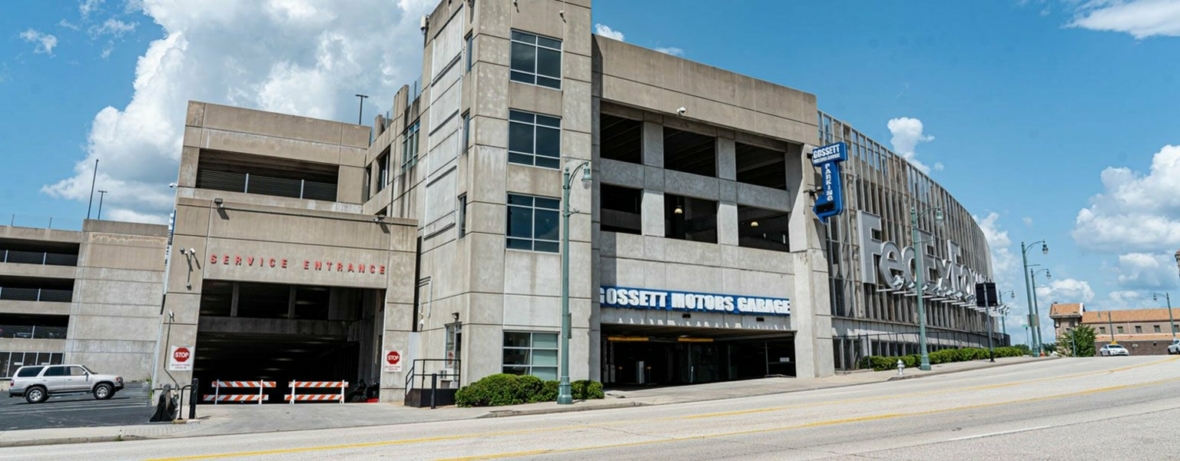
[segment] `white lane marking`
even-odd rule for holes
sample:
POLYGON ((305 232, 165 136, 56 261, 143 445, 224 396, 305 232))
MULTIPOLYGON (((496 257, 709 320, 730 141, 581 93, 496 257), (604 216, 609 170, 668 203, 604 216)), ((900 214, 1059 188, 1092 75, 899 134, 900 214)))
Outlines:
POLYGON ((6 411, 2 414, 7 415, 30 414, 38 414, 51 412, 74 411, 84 411, 103 410, 124 409, 135 408, 139 409, 152 408, 150 407, 139 405, 128 405, 126 406, 102 406, 80 407, 61 408, 41 409, 29 409, 6 411))
POLYGON ((1054 426, 1041 426, 1005 431, 976 435, 948 439, 948 441, 957 441, 981 438, 1025 432, 1049 428, 1054 426))

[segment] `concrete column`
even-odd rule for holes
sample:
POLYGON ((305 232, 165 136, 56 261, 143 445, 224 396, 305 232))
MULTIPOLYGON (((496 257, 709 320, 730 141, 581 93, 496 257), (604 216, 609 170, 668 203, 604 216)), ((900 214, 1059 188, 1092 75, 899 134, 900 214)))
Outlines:
POLYGON ((823 226, 810 210, 814 202, 809 195, 803 192, 814 187, 816 176, 810 162, 802 153, 811 151, 812 146, 805 146, 788 149, 787 181, 794 200, 789 225, 791 251, 795 258, 795 296, 792 300, 792 325, 796 332, 796 349, 797 373, 799 377, 816 377, 829 376, 834 372, 828 265, 823 250, 823 240, 826 236, 823 226))
POLYGON ((789 221, 789 243, 792 251, 798 251, 810 248, 823 248, 820 237, 826 238, 826 233, 812 211, 814 200, 806 191, 816 188, 816 173, 809 160, 801 153, 810 151, 815 147, 808 145, 790 147, 787 154, 787 183, 793 203, 789 221))
POLYGON ((663 126, 659 124, 651 122, 643 122, 643 146, 642 159, 644 165, 664 168, 664 147, 663 126))
POLYGON ((718 243, 723 245, 738 246, 739 242, 738 215, 736 203, 728 202, 720 202, 718 206, 717 221, 717 233, 718 243))
POLYGON ((735 141, 731 139, 716 138, 716 165, 717 177, 724 180, 736 180, 736 150, 735 141))
POLYGON ((665 237, 664 194, 662 191, 656 191, 644 190, 641 207, 642 223, 642 235, 648 236, 665 237))

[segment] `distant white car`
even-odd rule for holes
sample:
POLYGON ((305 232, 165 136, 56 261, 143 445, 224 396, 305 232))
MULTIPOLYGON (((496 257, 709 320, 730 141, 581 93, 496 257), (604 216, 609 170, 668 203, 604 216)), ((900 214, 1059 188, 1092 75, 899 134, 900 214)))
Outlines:
POLYGON ((1173 339, 1171 344, 1167 347, 1168 354, 1180 354, 1180 338, 1176 339, 1173 339))
POLYGON ((1130 356, 1129 351, 1122 346, 1115 344, 1111 344, 1102 347, 1099 352, 1100 356, 1130 356))

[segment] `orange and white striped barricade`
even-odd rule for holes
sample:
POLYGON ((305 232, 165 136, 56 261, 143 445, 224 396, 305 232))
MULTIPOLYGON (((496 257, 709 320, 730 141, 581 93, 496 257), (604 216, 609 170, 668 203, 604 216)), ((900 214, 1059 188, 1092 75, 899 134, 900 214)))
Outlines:
POLYGON ((236 402, 240 403, 251 402, 256 402, 259 404, 269 400, 269 396, 264 393, 264 389, 276 387, 276 381, 225 381, 217 380, 212 383, 215 392, 213 396, 205 395, 203 400, 207 402, 211 401, 216 405, 220 402, 236 402), (235 389, 258 389, 258 394, 232 394, 220 395, 220 388, 235 389))
POLYGON ((291 393, 284 398, 291 404, 297 402, 320 401, 337 401, 344 404, 345 398, 345 390, 348 386, 348 381, 291 381, 290 384, 291 393), (339 394, 334 393, 328 394, 309 394, 297 395, 297 389, 335 389, 339 388, 339 394))

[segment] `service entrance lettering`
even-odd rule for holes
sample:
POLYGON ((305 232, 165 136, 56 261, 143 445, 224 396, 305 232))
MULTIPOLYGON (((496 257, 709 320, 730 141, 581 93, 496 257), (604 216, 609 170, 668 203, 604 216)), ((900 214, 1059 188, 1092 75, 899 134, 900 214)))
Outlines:
POLYGON ((293 266, 301 267, 305 271, 327 272, 384 275, 386 271, 386 266, 377 264, 367 264, 360 262, 332 261, 328 260, 314 260, 290 261, 285 258, 280 258, 260 256, 247 256, 211 253, 208 259, 208 263, 214 265, 257 267, 261 269, 287 269, 293 266))

